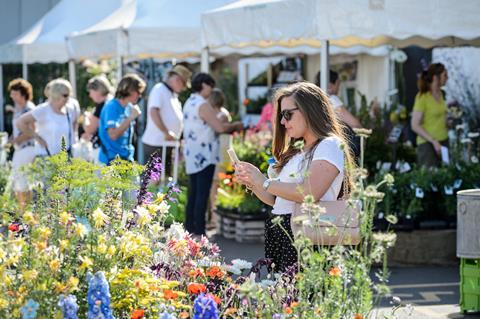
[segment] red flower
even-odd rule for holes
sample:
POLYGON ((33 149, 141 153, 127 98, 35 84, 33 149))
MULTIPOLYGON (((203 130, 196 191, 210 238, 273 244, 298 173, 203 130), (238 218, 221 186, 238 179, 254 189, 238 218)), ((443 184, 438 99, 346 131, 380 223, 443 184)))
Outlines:
POLYGON ((8 227, 9 231, 14 232, 18 232, 20 228, 18 224, 14 223, 10 224, 8 227))
POLYGON ((187 288, 189 293, 192 294, 198 294, 202 292, 206 292, 206 287, 204 284, 194 283, 190 283, 189 285, 188 283, 188 288, 187 288))
POLYGON ((133 312, 131 315, 131 319, 142 319, 144 316, 144 312, 145 314, 144 310, 138 309, 134 311, 133 312))

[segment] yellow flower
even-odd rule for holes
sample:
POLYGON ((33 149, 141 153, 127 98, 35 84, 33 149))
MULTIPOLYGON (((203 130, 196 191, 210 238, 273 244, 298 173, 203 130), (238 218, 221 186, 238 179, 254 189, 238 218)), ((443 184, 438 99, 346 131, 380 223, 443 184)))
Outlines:
POLYGON ((37 290, 42 291, 46 291, 48 290, 46 282, 44 282, 42 283, 37 286, 37 290))
POLYGON ((27 270, 23 271, 22 276, 24 281, 31 281, 37 278, 38 274, 38 272, 37 271, 33 269, 34 270, 27 270))
POLYGON ((10 286, 12 284, 13 280, 13 278, 9 275, 8 274, 2 279, 4 280, 4 284, 7 286, 10 286))
POLYGON ((79 279, 77 277, 71 276, 68 281, 67 284, 70 290, 70 291, 74 291, 78 290, 79 279))
POLYGON ((140 227, 142 227, 146 224, 149 224, 152 219, 152 217, 147 209, 143 207, 138 207, 136 210, 136 211, 138 215, 137 222, 140 227))
POLYGON ((1 260, 3 261, 6 257, 7 256, 6 252, 2 249, 0 247, 0 260, 1 260))
POLYGON ((112 256, 114 255, 116 251, 116 247, 114 245, 110 245, 107 252, 108 254, 108 255, 112 256))
POLYGON ((90 269, 93 264, 93 262, 90 258, 86 256, 84 257, 80 256, 79 258, 82 263, 79 268, 81 270, 86 269, 90 269))
POLYGON ((66 249, 67 248, 69 244, 69 240, 65 239, 59 241, 60 250, 62 250, 62 251, 66 249))
POLYGON ((92 217, 94 221, 94 224, 97 229, 102 227, 106 223, 109 221, 109 217, 99 208, 98 208, 93 212, 92 217))
POLYGON ((98 245, 97 248, 97 252, 100 254, 104 254, 106 253, 108 248, 106 244, 102 243, 98 245))
POLYGON ((33 225, 37 223, 35 216, 32 212, 28 211, 24 213, 23 218, 26 224, 27 223, 29 225, 33 225))
POLYGON ((39 235, 41 239, 46 241, 51 234, 51 230, 48 227, 42 226, 38 229, 39 235))
POLYGON ((54 285, 54 289, 57 294, 65 292, 65 291, 67 288, 68 287, 64 284, 60 282, 55 282, 54 285))
POLYGON ((165 196, 165 194, 163 194, 159 192, 159 194, 158 192, 155 201, 154 199, 154 204, 158 204, 162 202, 164 200, 165 196))
POLYGON ((49 265, 50 269, 54 272, 57 272, 59 270, 60 266, 60 260, 58 259, 54 259, 50 261, 49 265))
POLYGON ((59 221, 61 224, 66 226, 69 222, 72 219, 70 214, 68 212, 64 211, 59 216, 59 221))
POLYGON ((9 305, 7 300, 2 298, 0 298, 0 310, 6 309, 8 306, 9 305))
POLYGON ((75 223, 73 226, 74 232, 75 234, 83 239, 86 235, 87 233, 87 229, 84 224, 79 223, 75 223))

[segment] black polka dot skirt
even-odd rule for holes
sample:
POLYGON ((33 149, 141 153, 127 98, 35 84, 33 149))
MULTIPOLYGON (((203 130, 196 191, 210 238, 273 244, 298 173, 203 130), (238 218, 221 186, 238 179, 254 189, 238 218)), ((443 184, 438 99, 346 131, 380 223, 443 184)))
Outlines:
POLYGON ((271 259, 273 262, 273 272, 283 272, 297 263, 297 252, 293 245, 293 234, 290 222, 291 214, 287 215, 270 215, 265 224, 265 257, 271 259), (272 223, 272 219, 277 217, 280 217, 281 228, 279 224, 272 223))

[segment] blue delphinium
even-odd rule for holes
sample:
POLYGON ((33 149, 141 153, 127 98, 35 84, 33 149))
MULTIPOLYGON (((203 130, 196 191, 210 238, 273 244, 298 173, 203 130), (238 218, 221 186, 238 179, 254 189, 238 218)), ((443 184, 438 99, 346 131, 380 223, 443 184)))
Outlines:
POLYGON ((216 303, 211 295, 200 294, 194 301, 194 314, 193 319, 219 319, 218 312, 216 303))
POLYGON ((87 294, 87 299, 89 307, 88 314, 88 319, 115 319, 112 313, 110 306, 110 299, 109 286, 104 273, 100 271, 93 275, 90 273, 87 274, 87 279, 89 287, 87 294))
POLYGON ((37 311, 39 307, 39 304, 35 301, 31 299, 29 299, 24 306, 22 306, 20 310, 22 314, 22 319, 35 319, 37 315, 37 311))
POLYGON ((73 295, 69 295, 65 297, 64 295, 60 295, 58 305, 62 311, 63 319, 78 319, 77 313, 79 308, 76 297, 73 295))

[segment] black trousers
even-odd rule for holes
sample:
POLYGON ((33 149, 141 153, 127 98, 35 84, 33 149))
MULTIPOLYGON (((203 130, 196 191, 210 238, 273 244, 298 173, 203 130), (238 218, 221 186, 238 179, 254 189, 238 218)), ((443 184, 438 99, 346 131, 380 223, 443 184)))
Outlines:
POLYGON ((199 235, 204 235, 205 233, 206 213, 209 196, 215 169, 215 165, 208 165, 208 166, 201 171, 197 173, 189 175, 189 179, 188 198, 186 210, 186 218, 185 227, 188 232, 199 235))
POLYGON ((267 220, 265 224, 265 257, 273 260, 274 265, 273 270, 275 272, 283 272, 297 263, 297 252, 292 241, 294 238, 290 222, 291 218, 291 214, 286 215, 271 215, 267 220), (273 224, 271 220, 279 216, 281 220, 280 224, 273 224))

